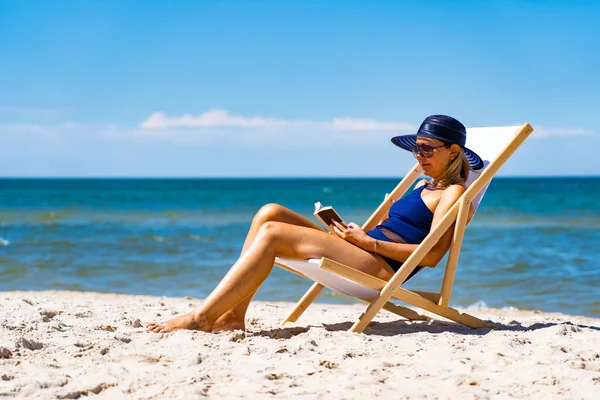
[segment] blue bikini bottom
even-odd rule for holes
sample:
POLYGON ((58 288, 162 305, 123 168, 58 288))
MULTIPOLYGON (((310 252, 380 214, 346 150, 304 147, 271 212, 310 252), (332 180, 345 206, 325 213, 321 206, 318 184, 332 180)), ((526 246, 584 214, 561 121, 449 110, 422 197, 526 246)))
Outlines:
MULTIPOLYGON (((369 236, 379 241, 394 242, 382 233, 380 229, 375 228, 365 233, 369 236)), ((396 273, 403 264, 403 262, 383 256, 384 255, 376 254, 385 260, 396 273)), ((424 268, 424 266, 417 266, 409 275, 403 283, 405 283, 424 268)))

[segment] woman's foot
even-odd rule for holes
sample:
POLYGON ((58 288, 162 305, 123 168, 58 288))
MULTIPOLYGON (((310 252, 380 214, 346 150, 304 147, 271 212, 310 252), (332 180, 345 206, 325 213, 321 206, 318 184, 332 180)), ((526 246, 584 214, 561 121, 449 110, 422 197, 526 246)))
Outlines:
POLYGON ((223 315, 213 324, 212 328, 212 332, 217 332, 239 330, 245 330, 245 325, 244 316, 237 316, 234 312, 230 311, 223 315))
POLYGON ((156 333, 166 333, 182 329, 195 330, 207 332, 211 332, 212 326, 203 314, 199 314, 195 312, 191 312, 187 314, 173 318, 167 321, 159 323, 151 322, 146 324, 146 328, 150 331, 156 333))

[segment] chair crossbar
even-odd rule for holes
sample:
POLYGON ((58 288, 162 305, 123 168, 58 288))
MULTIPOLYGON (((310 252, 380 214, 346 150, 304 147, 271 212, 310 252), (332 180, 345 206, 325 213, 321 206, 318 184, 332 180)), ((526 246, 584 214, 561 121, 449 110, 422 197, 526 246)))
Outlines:
MULTIPOLYGON (((442 316, 446 318, 473 328, 491 327, 483 321, 475 317, 446 306, 439 306, 436 302, 436 297, 436 293, 411 291, 404 288, 399 287, 392 288, 390 296, 398 300, 404 301, 415 306, 442 316)), ((370 275, 329 259, 323 258, 321 268, 337 274, 351 280, 369 287, 377 291, 386 284, 386 281, 370 275)))

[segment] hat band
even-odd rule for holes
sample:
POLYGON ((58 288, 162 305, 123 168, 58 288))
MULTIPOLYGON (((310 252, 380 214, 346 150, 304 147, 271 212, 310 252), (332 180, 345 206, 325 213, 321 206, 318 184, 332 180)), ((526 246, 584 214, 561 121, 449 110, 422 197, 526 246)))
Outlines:
MULTIPOLYGON (((458 140, 449 138, 445 138, 444 136, 437 134, 440 130, 440 125, 436 124, 430 124, 426 123, 422 124, 417 133, 416 136, 420 136, 422 133, 426 133, 436 137, 437 138, 443 138, 445 141, 457 144, 464 147, 466 143, 466 139, 465 135, 460 135, 458 140)), ((447 131, 451 131, 449 128, 447 131)))

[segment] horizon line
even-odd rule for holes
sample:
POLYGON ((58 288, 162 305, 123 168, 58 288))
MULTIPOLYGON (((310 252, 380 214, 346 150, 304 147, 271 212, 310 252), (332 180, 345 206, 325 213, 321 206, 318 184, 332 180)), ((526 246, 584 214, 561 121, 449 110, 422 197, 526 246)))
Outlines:
MULTIPOLYGON (((99 180, 103 179, 110 180, 141 180, 145 179, 152 180, 169 180, 167 179, 178 180, 186 179, 193 180, 215 180, 236 179, 240 180, 247 179, 262 179, 266 180, 287 179, 389 179, 394 179, 403 178, 404 175, 396 176, 0 176, 0 180, 66 180, 70 179, 77 180, 99 180)), ((494 179, 554 179, 558 178, 581 179, 589 179, 600 178, 600 174, 595 175, 504 175, 495 176, 494 179)))

